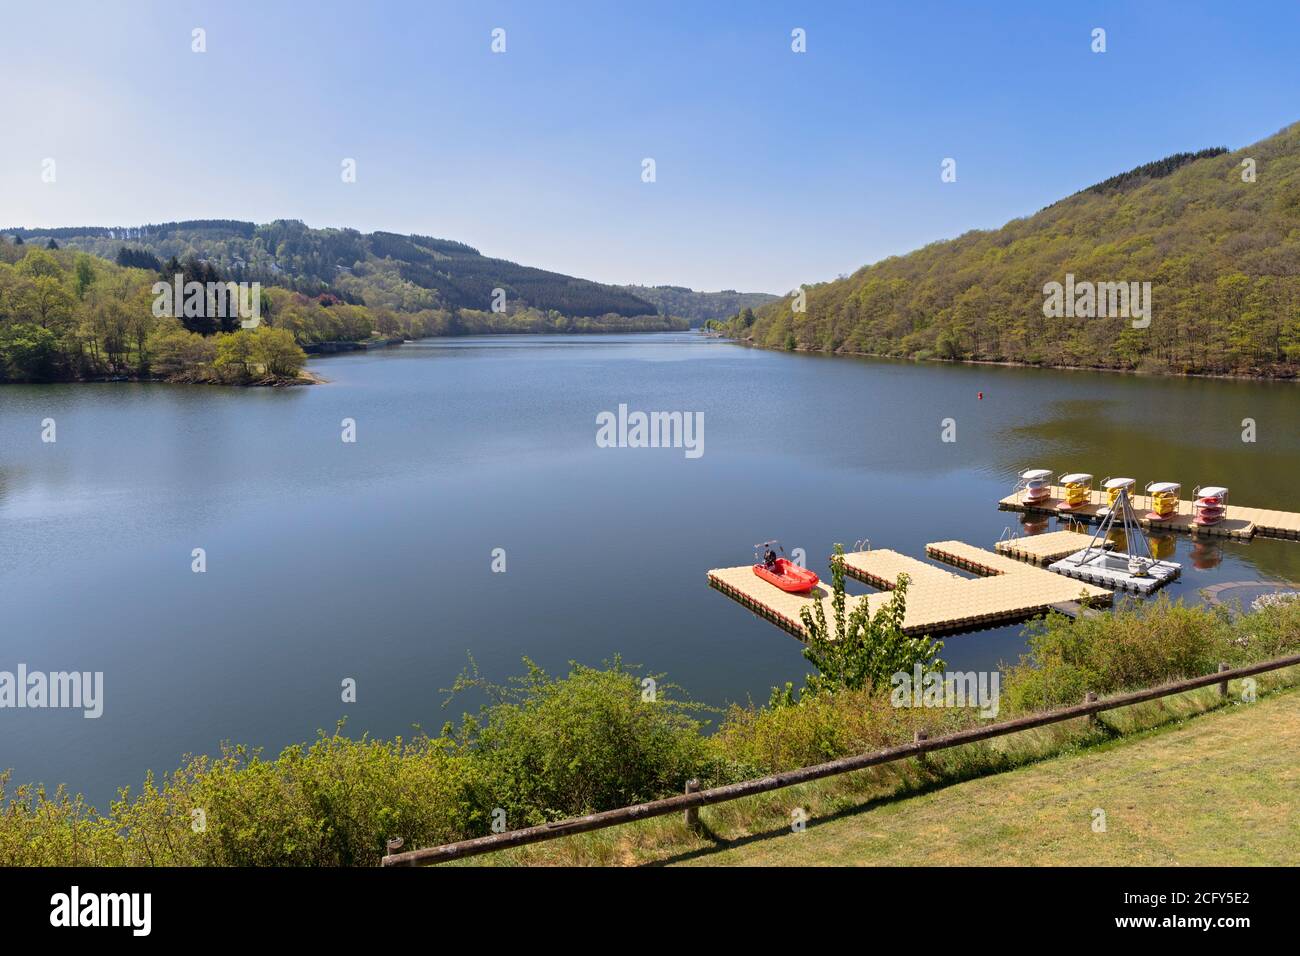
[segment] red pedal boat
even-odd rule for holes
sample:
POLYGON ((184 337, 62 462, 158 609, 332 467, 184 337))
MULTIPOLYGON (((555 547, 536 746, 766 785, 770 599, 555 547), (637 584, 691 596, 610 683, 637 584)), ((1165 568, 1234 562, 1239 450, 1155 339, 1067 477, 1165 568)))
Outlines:
POLYGON ((802 568, 783 557, 778 557, 775 562, 775 570, 771 570, 763 564, 753 564, 754 573, 768 582, 789 593, 807 593, 819 583, 819 576, 812 571, 802 568))

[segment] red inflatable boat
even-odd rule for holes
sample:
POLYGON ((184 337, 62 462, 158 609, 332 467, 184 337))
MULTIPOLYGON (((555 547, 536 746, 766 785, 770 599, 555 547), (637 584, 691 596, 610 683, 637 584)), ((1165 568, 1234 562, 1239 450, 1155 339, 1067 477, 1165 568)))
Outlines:
POLYGON ((802 568, 783 557, 778 557, 775 562, 775 570, 769 570, 764 564, 754 564, 753 569, 755 574, 786 592, 795 593, 806 593, 819 583, 818 575, 812 571, 802 568))

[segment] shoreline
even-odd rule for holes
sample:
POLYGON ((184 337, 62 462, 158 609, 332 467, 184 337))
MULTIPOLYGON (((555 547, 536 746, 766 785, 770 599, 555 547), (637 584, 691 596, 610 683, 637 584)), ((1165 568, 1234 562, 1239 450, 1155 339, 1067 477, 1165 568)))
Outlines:
POLYGON ((398 337, 390 337, 385 339, 353 341, 337 340, 303 344, 299 346, 309 358, 331 355, 373 350, 400 346, 411 340, 398 337))
POLYGON ((1289 376, 1236 373, 1182 372, 1162 372, 1092 366, 1035 364, 1010 360, 949 359, 935 357, 917 358, 851 351, 829 351, 799 347, 791 349, 760 345, 750 341, 719 334, 718 338, 745 347, 777 352, 791 352, 807 355, 818 355, 836 358, 866 358, 885 361, 918 364, 927 363, 1033 369, 1045 371, 1066 371, 1117 374, 1160 379, 1197 379, 1300 384, 1300 370, 1289 376))
MULTIPOLYGON (((857 358, 898 363, 960 365, 1113 374, 1160 379, 1197 379, 1265 383, 1300 383, 1300 370, 1290 376, 1219 372, 1164 372, 1094 366, 1037 364, 1011 360, 949 359, 937 357, 907 357, 855 351, 830 351, 800 347, 792 349, 761 345, 752 341, 702 329, 688 329, 705 337, 759 350, 836 358, 857 358)), ((283 388, 330 384, 330 380, 304 367, 296 380, 262 379, 241 383, 204 380, 173 380, 122 375, 97 378, 57 380, 46 382, 0 382, 0 388, 6 385, 100 384, 139 382, 184 385, 208 385, 241 388, 283 388)), ((412 339, 400 338, 358 342, 336 341, 301 345, 309 362, 332 356, 399 347, 413 342, 471 337, 440 335, 412 339)), ((477 336, 508 334, 530 335, 577 334, 602 335, 606 332, 565 333, 541 331, 528 333, 471 333, 477 336)), ((660 334, 648 331, 619 334, 660 334)))
MULTIPOLYGON (((185 385, 203 385, 240 388, 284 388, 314 385, 331 384, 330 380, 304 367, 296 379, 262 378, 244 382, 225 382, 202 378, 182 378, 171 379, 122 374, 93 377, 21 382, 0 381, 0 389, 8 385, 26 385, 31 386, 142 383, 185 385)), ((410 343, 438 339, 454 339, 478 336, 511 335, 531 335, 542 336, 562 334, 594 335, 615 334, 661 334, 679 330, 650 330, 640 331, 610 330, 579 332, 564 332, 557 330, 541 330, 530 332, 479 332, 453 336, 445 335, 425 336, 413 339, 392 337, 378 340, 346 341, 340 340, 300 345, 306 356, 308 362, 332 356, 394 348, 410 343)), ((688 328, 682 332, 696 331, 688 328)))
POLYGON ((304 368, 295 379, 264 377, 244 382, 226 382, 202 379, 172 379, 121 375, 93 378, 64 379, 36 382, 0 382, 0 391, 7 386, 33 386, 111 384, 154 384, 240 388, 290 388, 313 385, 329 384, 330 380, 304 368))

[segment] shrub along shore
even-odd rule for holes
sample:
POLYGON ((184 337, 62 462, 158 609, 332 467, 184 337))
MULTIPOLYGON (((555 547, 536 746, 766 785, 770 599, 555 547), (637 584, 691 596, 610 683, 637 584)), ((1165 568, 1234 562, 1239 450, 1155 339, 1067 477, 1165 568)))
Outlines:
MULTIPOLYGON (((981 723, 977 707, 895 708, 887 685, 832 686, 825 673, 800 695, 777 690, 768 706, 732 705, 710 735, 698 705, 660 679, 652 702, 644 699, 642 673, 616 660, 598 669, 574 664, 565 676, 553 677, 529 662, 525 674, 501 688, 466 673, 452 691, 486 694, 487 704, 437 734, 387 740, 348 737, 342 727, 270 758, 245 746, 226 745, 218 756, 189 757, 179 769, 120 796, 102 813, 66 790, 11 785, 9 773, 0 776, 0 865, 375 865, 389 837, 402 836, 410 849, 486 834, 502 811, 509 829, 679 793, 693 776, 709 787, 907 742, 918 728, 936 736, 981 723)), ((1103 696, 1213 672, 1221 661, 1236 667, 1300 651, 1300 601, 1285 602, 1246 613, 1160 600, 1077 621, 1054 614, 1029 625, 1029 652, 1004 671, 999 719, 1079 703, 1088 690, 1103 696)), ((1104 731, 1074 721, 821 782, 818 792, 830 803, 898 793, 997 771, 1097 740, 1104 731)), ((1212 689, 1117 712, 1106 719, 1112 733, 1134 730, 1220 705, 1212 689)), ((592 835, 524 851, 533 862, 620 862, 618 835, 592 835)), ((691 840, 675 819, 635 825, 644 840, 691 840)), ((771 804, 772 795, 718 809, 732 817, 771 804)), ((1296 681, 1295 668, 1259 678, 1260 690, 1296 681)))

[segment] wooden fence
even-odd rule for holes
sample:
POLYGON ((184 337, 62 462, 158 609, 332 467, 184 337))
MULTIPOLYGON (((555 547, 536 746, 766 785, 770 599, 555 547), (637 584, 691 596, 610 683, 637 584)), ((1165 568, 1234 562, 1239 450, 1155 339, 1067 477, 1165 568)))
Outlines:
POLYGON ((922 730, 911 743, 702 791, 696 781, 688 782, 685 794, 587 815, 433 847, 402 852, 402 839, 388 840, 388 854, 382 859, 382 866, 419 866, 439 863, 625 824, 639 820, 684 811, 688 825, 698 824, 698 808, 734 800, 916 756, 1078 718, 1091 717, 1107 711, 1218 684, 1220 696, 1227 697, 1229 681, 1300 664, 1300 654, 1233 669, 1221 663, 1218 672, 1100 700, 1091 691, 1081 704, 929 739, 922 730))

